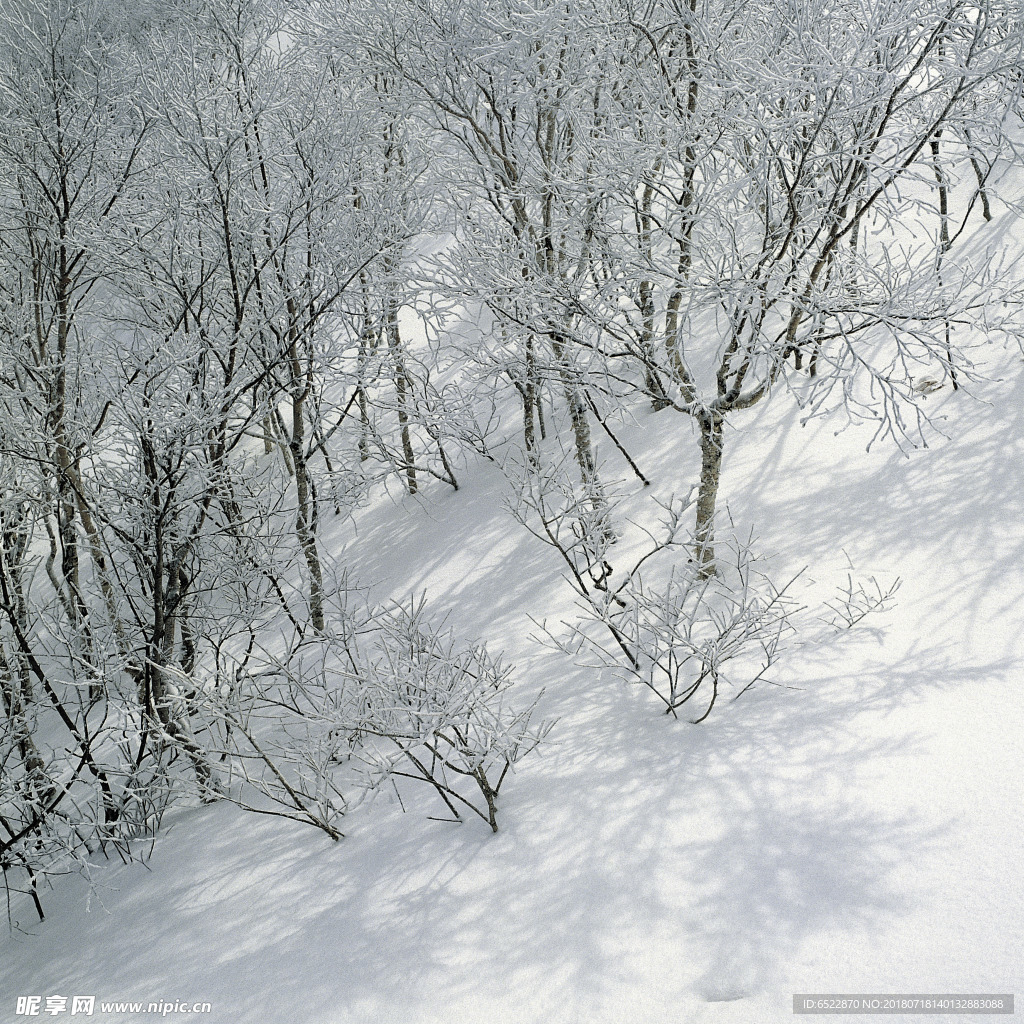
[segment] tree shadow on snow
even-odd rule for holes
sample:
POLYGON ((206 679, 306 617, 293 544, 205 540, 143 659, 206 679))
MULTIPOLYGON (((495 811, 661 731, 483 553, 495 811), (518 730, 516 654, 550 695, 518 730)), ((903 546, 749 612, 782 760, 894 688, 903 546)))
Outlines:
MULTIPOLYGON (((879 934, 929 899, 903 867, 940 857, 955 822, 878 798, 880 781, 926 749, 927 733, 876 724, 943 688, 1004 676, 1015 666, 998 649, 980 658, 958 641, 1017 602, 1024 531, 1006 529, 1007 518, 1024 512, 1024 459, 1013 438, 1024 411, 1024 388, 1016 385, 998 410, 982 407, 966 433, 936 452, 811 480, 804 491, 781 494, 751 479, 735 506, 795 559, 885 534, 885 566, 944 556, 941 594, 922 582, 904 621, 921 632, 897 665, 881 649, 859 650, 855 677, 831 648, 811 653, 800 662, 799 691, 760 687, 697 727, 665 718, 646 693, 547 653, 529 655, 532 676, 548 687, 543 711, 561 718, 544 757, 526 760, 503 792, 501 832, 493 837, 480 821, 455 826, 425 819, 444 810, 409 791, 397 802, 353 814, 337 847, 310 831, 219 807, 190 811, 158 846, 152 874, 132 873, 123 890, 104 897, 111 916, 67 908, 68 923, 38 937, 24 991, 63 985, 156 999, 175 992, 215 1002, 212 1020, 249 1021, 587 1021, 680 1019, 680 1007, 749 997, 794 979, 793 966, 807 942, 879 934), (78 952, 60 938, 79 928, 78 952), (103 956, 81 957, 81 944, 103 956)), ((492 545, 510 532, 504 512, 486 512, 482 507, 440 515, 425 535, 421 525, 371 527, 353 546, 353 564, 373 562, 382 544, 421 546, 415 566, 394 571, 408 589, 447 580, 443 604, 460 607, 459 631, 484 630, 519 607, 543 608, 559 569, 516 539, 494 565, 492 545), (461 517, 477 531, 467 543, 461 517)))

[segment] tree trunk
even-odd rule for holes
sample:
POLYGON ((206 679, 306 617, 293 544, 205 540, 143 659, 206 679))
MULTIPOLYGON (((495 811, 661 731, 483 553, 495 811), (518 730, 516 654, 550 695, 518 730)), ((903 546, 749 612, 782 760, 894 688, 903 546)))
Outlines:
POLYGON ((310 620, 315 630, 322 633, 325 627, 323 604, 323 586, 322 569, 313 525, 314 513, 305 451, 304 428, 304 407, 307 390, 302 374, 297 345, 297 340, 293 338, 290 355, 291 371, 292 425, 289 445, 295 474, 297 500, 296 531, 306 562, 309 578, 309 599, 310 620))
MULTIPOLYGON (((943 282, 943 266, 944 258, 952 244, 949 231, 949 188, 942 164, 941 147, 942 132, 940 128, 929 142, 938 191, 940 226, 936 265, 940 286, 943 282)), ((947 318, 944 326, 947 366, 953 390, 959 390, 959 383, 953 360, 950 322, 947 318)))
POLYGON ((539 468, 539 462, 535 429, 535 409, 537 398, 534 376, 534 340, 532 335, 527 338, 525 377, 521 389, 523 405, 524 435, 524 441, 528 460, 531 466, 535 469, 539 468))
POLYGON ((714 522, 720 478, 722 456, 723 422, 721 415, 703 412, 698 418, 701 434, 700 440, 702 461, 696 513, 695 544, 694 558, 698 564, 701 578, 708 579, 716 573, 714 545, 715 541, 714 522))
POLYGON ((394 369, 394 380, 397 398, 397 411, 409 494, 416 494, 418 489, 415 466, 415 457, 411 441, 408 411, 412 389, 405 362, 398 320, 398 302, 389 294, 385 300, 385 329, 388 346, 394 369))
POLYGON ((552 345, 560 370, 566 403, 568 407, 573 431, 575 452, 585 491, 593 509, 603 540, 610 541, 614 539, 607 500, 599 477, 583 393, 580 383, 576 380, 567 356, 565 341, 552 334, 552 345))
POLYGON ((566 393, 574 435, 575 448, 584 487, 595 514, 598 527, 604 540, 609 541, 615 537, 611 527, 609 507, 598 473, 587 412, 578 386, 567 384, 566 393))
POLYGON ((44 761, 36 746, 27 717, 27 698, 30 694, 20 671, 12 670, 3 647, 0 642, 0 704, 10 723, 11 731, 25 768, 31 791, 41 805, 51 801, 54 791, 53 786, 47 777, 44 761))
MULTIPOLYGON (((166 553, 163 524, 158 516, 154 532, 153 567, 153 630, 146 667, 143 674, 147 712, 160 726, 165 736, 182 748, 193 768, 202 800, 209 803, 220 796, 219 787, 204 752, 195 739, 187 722, 182 720, 179 708, 175 706, 170 675, 167 670, 174 660, 177 632, 177 621, 183 576, 180 568, 187 550, 187 542, 173 553, 170 565, 165 564, 166 553)), ((160 491, 153 489, 154 508, 160 508, 160 491)))

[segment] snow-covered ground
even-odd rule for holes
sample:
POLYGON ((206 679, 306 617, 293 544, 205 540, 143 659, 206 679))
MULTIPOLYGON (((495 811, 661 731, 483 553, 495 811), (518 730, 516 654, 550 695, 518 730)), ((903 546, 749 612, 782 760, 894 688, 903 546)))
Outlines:
MULTIPOLYGON (((923 401, 945 434, 908 457, 886 444, 864 451, 872 432, 818 420, 805 427, 785 397, 744 414, 728 438, 722 493, 740 529, 751 524, 779 576, 803 567, 818 582, 840 581, 849 562, 862 574, 903 581, 895 609, 871 621, 845 645, 804 652, 768 684, 719 706, 703 726, 668 719, 647 694, 602 673, 579 670, 530 639, 535 619, 566 617, 573 601, 554 556, 501 510, 502 477, 485 462, 469 466, 458 494, 432 483, 424 500, 378 498, 326 541, 357 579, 374 582, 378 596, 424 591, 457 632, 507 650, 527 691, 544 687, 543 714, 559 718, 542 755, 524 760, 503 791, 498 835, 477 819, 458 826, 433 820, 430 801, 378 802, 345 818, 346 839, 335 845, 315 830, 218 805, 174 811, 147 865, 96 864, 92 886, 71 877, 45 897, 48 921, 37 925, 28 905, 12 908, 17 928, 0 936, 0 1016, 14 1021, 18 995, 96 995, 95 1020, 138 1022, 156 1014, 99 1011, 99 1001, 211 1002, 201 1019, 225 1024, 667 1022, 773 1022, 791 1019, 793 993, 1024 993, 1024 635, 1024 366, 1017 357, 971 397, 945 387, 923 401)), ((664 411, 623 427, 622 438, 663 492, 690 486, 697 445, 684 420, 664 411)))

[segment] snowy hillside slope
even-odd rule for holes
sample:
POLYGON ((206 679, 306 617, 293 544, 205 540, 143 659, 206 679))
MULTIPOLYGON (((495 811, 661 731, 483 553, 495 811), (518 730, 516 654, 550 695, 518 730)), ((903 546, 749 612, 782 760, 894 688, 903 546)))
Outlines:
MULTIPOLYGON (((552 1022, 771 1022, 791 1019, 793 992, 1011 992, 1024 990, 1024 770, 1024 363, 1008 355, 972 396, 943 387, 923 403, 942 432, 908 457, 884 442, 865 452, 872 431, 819 420, 801 428, 797 410, 785 398, 738 416, 727 450, 721 491, 739 531, 751 526, 778 579, 803 567, 820 586, 842 583, 849 563, 862 575, 904 580, 895 609, 871 620, 844 645, 802 651, 763 684, 697 726, 662 715, 651 696, 603 673, 578 669, 534 641, 535 620, 569 618, 573 599, 555 556, 500 509, 507 483, 492 465, 474 462, 457 494, 436 483, 421 500, 380 495, 324 540, 357 579, 373 581, 377 597, 425 592, 457 633, 505 648, 527 693, 543 688, 542 713, 559 719, 542 754, 523 761, 502 792, 499 834, 477 820, 456 825, 429 819, 444 810, 422 793, 360 809, 347 817, 339 845, 312 830, 219 805, 174 811, 147 866, 96 864, 92 891, 73 877, 47 895, 48 921, 36 925, 28 905, 11 908, 17 928, 0 938, 0 1013, 13 1021, 18 995, 95 995, 99 1001, 209 1001, 213 1009, 199 1019, 226 1024, 552 1022)), ((696 441, 681 418, 643 412, 620 435, 662 494, 692 485, 677 468, 695 466, 696 441)), ((93 1019, 137 1022, 147 1013, 97 1011, 93 1019)))

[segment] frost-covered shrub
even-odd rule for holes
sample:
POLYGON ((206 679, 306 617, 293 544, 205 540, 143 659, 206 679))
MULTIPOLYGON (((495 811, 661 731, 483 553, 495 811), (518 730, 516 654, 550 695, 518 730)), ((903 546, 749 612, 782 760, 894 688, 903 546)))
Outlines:
POLYGON ((708 577, 694 560, 676 561, 661 582, 652 582, 639 568, 613 590, 597 591, 578 603, 582 616, 570 627, 576 650, 595 653, 601 665, 611 667, 632 683, 642 684, 655 694, 673 716, 689 701, 704 708, 694 722, 706 720, 725 686, 741 691, 757 683, 775 662, 785 639, 796 632, 793 619, 797 604, 788 596, 789 585, 780 588, 755 567, 744 547, 719 545, 716 573, 708 577), (592 627, 595 623, 605 628, 596 632, 592 627))
POLYGON ((522 705, 511 699, 512 670, 481 643, 460 643, 449 631, 430 623, 422 599, 405 606, 365 610, 357 618, 347 614, 330 632, 302 641, 276 659, 263 654, 258 668, 250 655, 243 666, 223 658, 217 671, 189 692, 190 714, 209 723, 222 788, 228 797, 244 808, 313 824, 338 840, 341 817, 357 803, 397 777, 428 782, 458 820, 460 807, 474 812, 497 831, 497 798, 510 769, 541 742, 551 723, 534 723, 535 700, 522 705))
POLYGON ((460 818, 459 805, 479 815, 497 832, 497 798, 508 773, 516 763, 535 749, 550 729, 551 722, 534 723, 537 700, 520 705, 511 700, 512 670, 481 643, 460 643, 448 632, 429 624, 422 600, 391 609, 380 621, 376 648, 365 682, 366 734, 384 741, 372 762, 378 780, 397 776, 429 782, 455 817, 460 818))
POLYGON ((793 594, 801 571, 779 585, 752 551, 751 542, 720 533, 712 561, 703 558, 695 534, 683 525, 691 499, 674 500, 662 506, 664 518, 658 531, 644 531, 648 542, 630 549, 630 560, 623 566, 603 537, 603 523, 597 522, 583 505, 539 475, 520 490, 515 515, 534 535, 556 549, 569 569, 564 577, 577 593, 577 616, 559 636, 544 627, 542 639, 584 666, 607 669, 655 694, 666 713, 677 716, 684 704, 698 709, 693 723, 704 722, 726 689, 736 697, 763 680, 785 651, 797 646, 816 645, 857 625, 866 616, 888 607, 900 580, 886 587, 873 578, 863 582, 852 577, 816 610, 806 608, 793 594))

